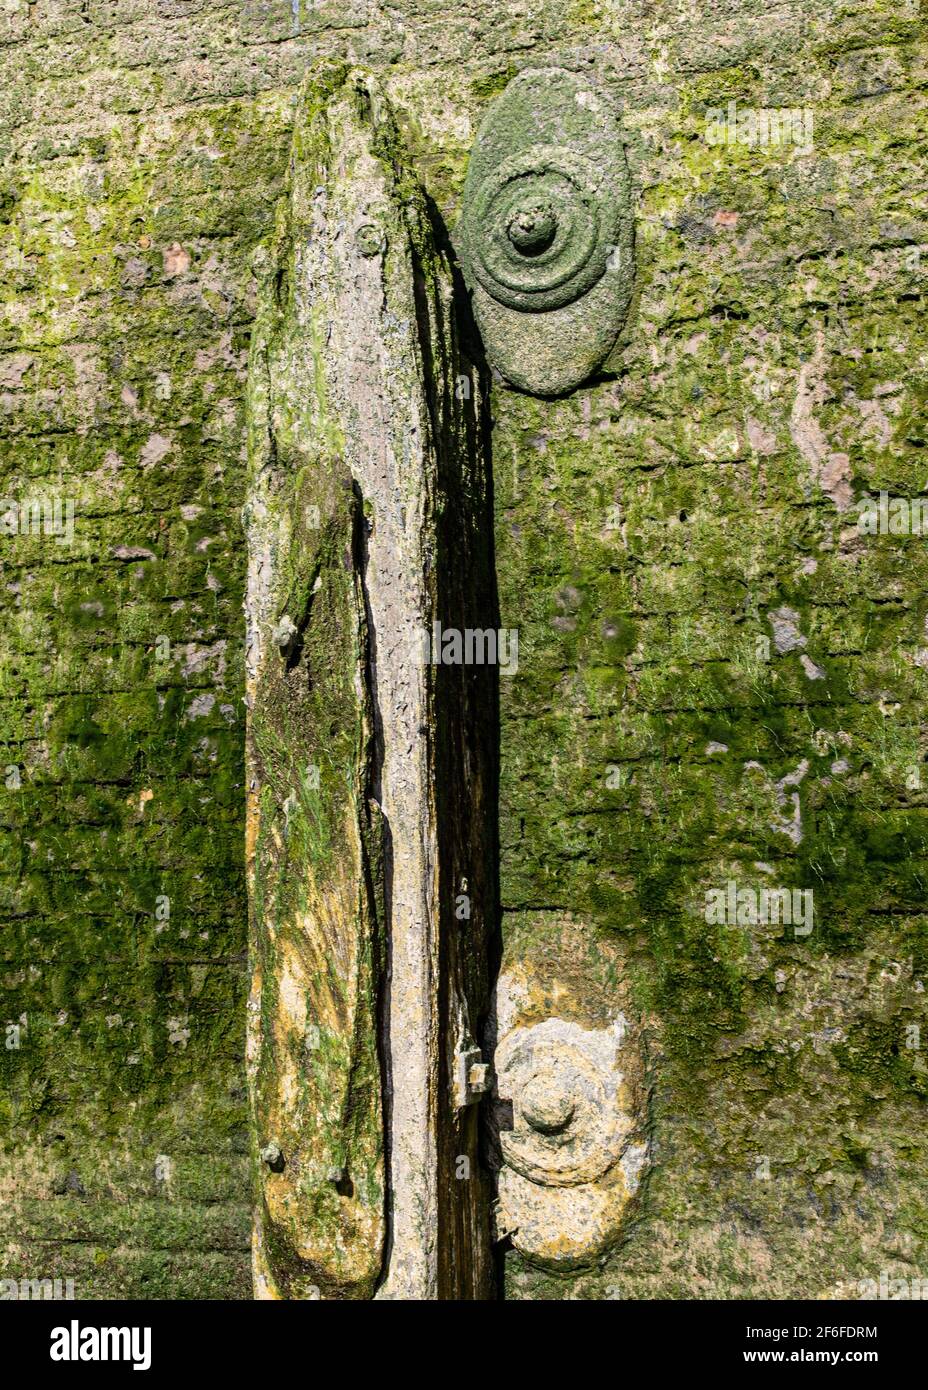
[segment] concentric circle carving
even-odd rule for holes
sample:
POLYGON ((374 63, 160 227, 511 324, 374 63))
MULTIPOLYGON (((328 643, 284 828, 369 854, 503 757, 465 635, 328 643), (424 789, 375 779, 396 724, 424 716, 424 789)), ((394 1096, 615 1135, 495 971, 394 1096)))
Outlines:
POLYGON ((617 1091, 622 1078, 615 1065, 615 1038, 581 1029, 556 1019, 531 1028, 514 1030, 497 1050, 498 1092, 513 1103, 513 1128, 499 1134, 505 1163, 526 1178, 546 1186, 570 1186, 597 1180, 619 1160, 632 1123, 619 1105, 617 1091))
POLYGON ((552 397, 574 388, 608 361, 616 349, 631 300, 633 280, 633 217, 622 129, 611 99, 587 74, 552 67, 522 71, 486 111, 471 152, 455 243, 489 362, 506 381, 521 389, 552 397))
POLYGON ((599 177, 592 161, 573 151, 549 145, 537 145, 498 164, 474 192, 468 219, 468 243, 474 276, 493 299, 515 310, 538 312, 557 309, 580 297, 604 275, 612 245, 603 227, 597 187, 599 177))

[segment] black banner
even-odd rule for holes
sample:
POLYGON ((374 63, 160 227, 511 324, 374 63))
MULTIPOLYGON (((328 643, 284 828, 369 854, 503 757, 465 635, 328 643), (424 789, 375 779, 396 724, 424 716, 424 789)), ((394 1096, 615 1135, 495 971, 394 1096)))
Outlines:
POLYGON ((836 1380, 852 1369, 877 1375, 918 1367, 925 1323, 919 1300, 877 1299, 871 1301, 751 1303, 609 1302, 573 1305, 554 1315, 546 1304, 540 1321, 536 1303, 481 1309, 473 1305, 429 1305, 427 1327, 416 1312, 412 1331, 401 1308, 382 1304, 322 1303, 14 1302, 0 1309, 0 1328, 19 1371, 41 1371, 55 1383, 86 1375, 136 1375, 175 1382, 190 1375, 234 1375, 236 1383, 270 1386, 290 1384, 295 1370, 308 1385, 322 1376, 356 1379, 364 1372, 356 1351, 367 1346, 390 1362, 390 1376, 403 1373, 401 1356, 422 1380, 441 1381, 450 1373, 442 1353, 429 1350, 441 1306, 453 1322, 450 1333, 463 1352, 450 1371, 492 1376, 492 1358, 471 1360, 486 1335, 492 1338, 484 1350, 508 1346, 521 1380, 533 1362, 545 1371, 548 1382, 564 1368, 574 1381, 596 1360, 598 1377, 626 1376, 630 1360, 643 1371, 711 1375, 714 1371, 739 1372, 747 1384, 756 1371, 830 1373, 836 1380))

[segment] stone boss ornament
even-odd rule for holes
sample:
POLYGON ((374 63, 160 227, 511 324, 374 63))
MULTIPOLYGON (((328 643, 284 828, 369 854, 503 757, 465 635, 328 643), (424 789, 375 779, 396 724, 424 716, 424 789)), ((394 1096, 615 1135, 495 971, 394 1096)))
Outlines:
POLYGON ((493 1102, 489 1116, 490 1158, 497 1172, 496 1232, 531 1261, 557 1270, 593 1264, 618 1243, 650 1161, 650 1073, 644 1040, 646 1022, 635 1005, 623 943, 567 915, 547 912, 520 916, 509 923, 488 1033, 493 1049, 493 1102))
POLYGON ((605 363, 615 346, 628 309, 633 281, 633 231, 628 174, 620 125, 607 97, 586 77, 556 68, 525 71, 513 80, 487 113, 471 153, 456 244, 490 363, 512 384, 535 395, 556 396, 574 388, 605 363))

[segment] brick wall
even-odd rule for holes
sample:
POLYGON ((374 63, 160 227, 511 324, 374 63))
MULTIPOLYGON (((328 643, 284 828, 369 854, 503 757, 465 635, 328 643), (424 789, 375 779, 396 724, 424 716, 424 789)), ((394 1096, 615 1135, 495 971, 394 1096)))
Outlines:
POLYGON ((867 489, 913 497, 924 484, 923 134, 924 55, 916 6, 604 4, 340 4, 6 0, 0 16, 0 488, 5 498, 73 504, 73 540, 31 532, 0 538, 2 835, 3 1159, 5 1277, 74 1276, 79 1296, 249 1296, 242 1047, 245 974, 241 666, 243 379, 254 293, 249 256, 268 231, 287 158, 292 97, 309 62, 331 52, 381 68, 428 190, 453 222, 475 120, 518 66, 556 60, 591 64, 623 106, 638 210, 638 288, 622 375, 553 406, 497 391, 495 457, 502 623, 520 628, 520 677, 503 684, 503 899, 511 912, 570 910, 625 936, 654 1029, 657 1167, 621 1261, 597 1275, 551 1284, 514 1265, 512 1295, 818 1293, 924 1250, 924 1073, 904 1031, 920 1018, 925 947, 921 712, 926 676, 924 541, 857 534, 847 502, 867 489), (708 928, 698 909, 706 888, 733 879, 815 888, 818 927, 807 940, 708 928), (811 107, 814 149, 708 145, 707 110, 811 107))

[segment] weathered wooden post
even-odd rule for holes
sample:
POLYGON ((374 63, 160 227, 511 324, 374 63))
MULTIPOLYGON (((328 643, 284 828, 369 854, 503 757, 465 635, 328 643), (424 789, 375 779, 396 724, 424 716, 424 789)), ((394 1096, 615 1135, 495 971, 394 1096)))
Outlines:
POLYGON ((395 125, 375 85, 360 72, 331 67, 304 88, 297 120, 288 195, 280 210, 275 246, 260 264, 261 306, 250 368, 248 650, 248 851, 253 969, 249 1064, 259 1189, 255 1239, 256 1286, 260 1297, 481 1297, 490 1289, 488 1199, 478 1159, 475 1100, 487 1083, 474 1040, 487 1005, 487 941, 494 928, 493 671, 436 664, 430 641, 434 622, 464 627, 493 602, 479 374, 459 347, 451 264, 418 186, 402 163, 395 125))

